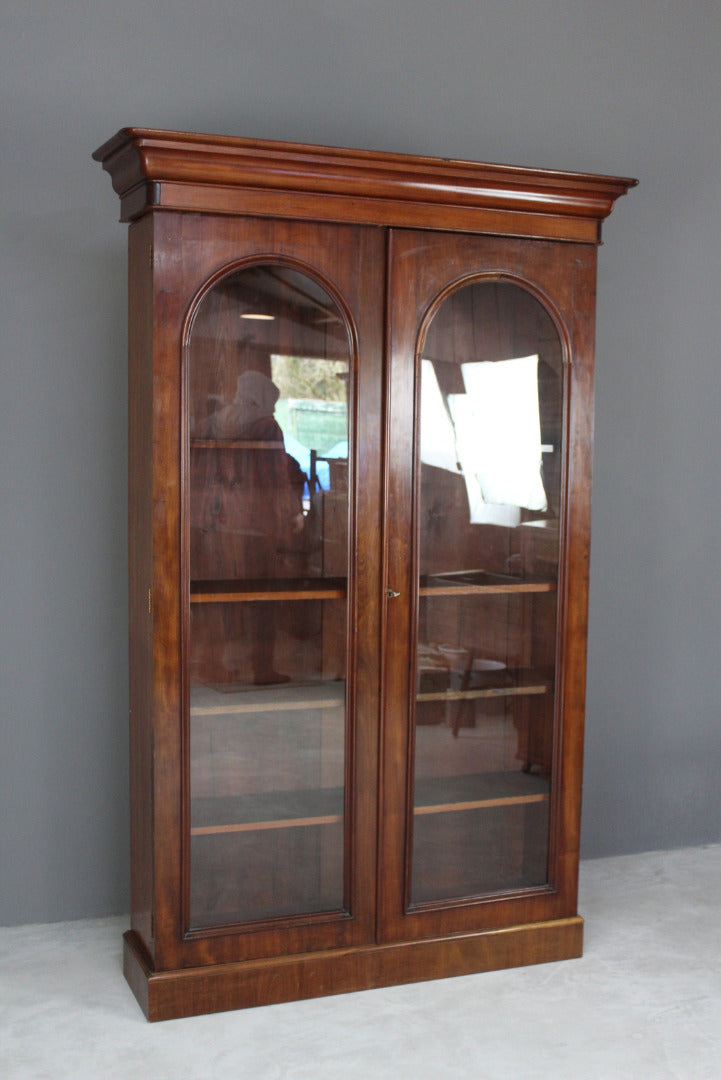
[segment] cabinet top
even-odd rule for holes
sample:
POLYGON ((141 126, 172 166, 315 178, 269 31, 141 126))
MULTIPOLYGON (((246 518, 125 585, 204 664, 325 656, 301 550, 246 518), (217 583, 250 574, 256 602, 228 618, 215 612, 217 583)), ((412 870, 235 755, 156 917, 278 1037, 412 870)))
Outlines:
POLYGON ((131 221, 152 209, 273 216, 363 224, 472 231, 599 243, 601 221, 611 213, 615 200, 638 182, 634 179, 472 162, 468 161, 139 128, 124 128, 92 154, 108 173, 121 200, 121 221, 131 221))

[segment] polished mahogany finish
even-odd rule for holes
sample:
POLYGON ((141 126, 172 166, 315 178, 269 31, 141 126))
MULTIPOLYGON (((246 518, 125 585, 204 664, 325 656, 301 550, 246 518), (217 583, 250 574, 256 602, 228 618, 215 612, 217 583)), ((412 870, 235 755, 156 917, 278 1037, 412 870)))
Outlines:
POLYGON ((634 180, 132 128, 121 131, 94 154, 110 174, 130 231, 130 467, 131 929, 125 937, 125 973, 148 1018, 153 1020, 577 956, 583 940, 577 900, 589 549, 595 269, 601 222, 634 180))

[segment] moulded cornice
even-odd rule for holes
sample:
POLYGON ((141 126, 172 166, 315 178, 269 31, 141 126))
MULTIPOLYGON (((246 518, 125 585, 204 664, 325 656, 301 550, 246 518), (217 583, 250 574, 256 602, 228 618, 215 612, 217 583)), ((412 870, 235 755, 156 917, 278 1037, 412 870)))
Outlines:
POLYGON ((124 128, 92 155, 109 172, 115 190, 122 200, 122 220, 131 220, 151 209, 161 208, 225 213, 276 214, 307 218, 318 212, 318 197, 324 198, 323 218, 386 225, 427 226, 437 228, 473 228, 476 216, 481 230, 498 221, 491 230, 543 235, 579 240, 598 239, 598 224, 611 212, 615 200, 637 182, 633 179, 499 165, 457 160, 137 128, 124 128))

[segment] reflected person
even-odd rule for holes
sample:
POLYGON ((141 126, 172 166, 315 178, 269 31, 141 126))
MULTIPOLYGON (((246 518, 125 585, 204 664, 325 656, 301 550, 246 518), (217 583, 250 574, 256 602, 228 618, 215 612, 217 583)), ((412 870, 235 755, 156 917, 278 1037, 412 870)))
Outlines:
MULTIPOLYGON (((252 370, 239 375, 234 401, 219 406, 206 421, 206 437, 231 444, 217 452, 215 473, 206 489, 211 496, 205 515, 206 523, 220 533, 221 578, 256 582, 259 591, 270 588, 274 579, 290 576, 297 570, 297 552, 303 527, 302 496, 305 477, 296 461, 285 452, 283 433, 274 416, 274 409, 280 395, 277 386, 263 373, 252 370)), ((243 623, 249 639, 254 683, 262 685, 288 681, 288 676, 277 672, 274 667, 275 629, 275 602, 249 601, 242 604, 243 623)), ((234 636, 240 630, 233 605, 227 605, 227 631, 234 636)))

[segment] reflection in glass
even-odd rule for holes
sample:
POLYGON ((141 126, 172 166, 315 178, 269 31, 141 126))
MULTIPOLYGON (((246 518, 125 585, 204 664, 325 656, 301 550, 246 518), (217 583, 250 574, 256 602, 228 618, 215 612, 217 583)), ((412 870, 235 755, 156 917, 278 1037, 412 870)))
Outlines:
POLYGON ((542 457, 538 395, 538 355, 491 362, 460 363, 463 391, 442 396, 432 361, 422 360, 421 391, 421 462, 462 474, 466 485, 471 523, 519 524, 522 508, 546 511, 547 501, 541 475, 542 457))
POLYGON ((503 281, 480 281, 461 287, 445 299, 430 322, 420 362, 418 580, 413 814, 410 904, 510 891, 542 885, 548 881, 548 833, 553 744, 555 642, 562 447, 562 350, 556 327, 542 305, 524 289, 503 281))
POLYGON ((348 395, 352 368, 348 329, 336 304, 320 284, 291 266, 255 265, 222 279, 202 299, 194 319, 187 352, 189 452, 189 621, 187 656, 190 708, 190 928, 197 928, 344 908, 343 862, 348 538, 348 395))

